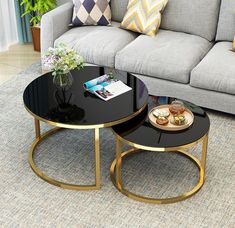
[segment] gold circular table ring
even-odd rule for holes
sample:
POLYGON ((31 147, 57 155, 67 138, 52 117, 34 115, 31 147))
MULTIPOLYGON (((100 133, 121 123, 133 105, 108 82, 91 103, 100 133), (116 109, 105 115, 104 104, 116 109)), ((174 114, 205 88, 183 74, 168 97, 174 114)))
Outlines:
POLYGON ((34 140, 33 144, 31 145, 28 157, 29 163, 32 169, 35 173, 38 176, 47 182, 51 184, 65 189, 76 190, 96 190, 100 188, 96 185, 78 185, 66 183, 56 180, 48 176, 41 171, 36 165, 34 161, 34 157, 35 151, 37 147, 42 141, 56 133, 61 130, 63 130, 63 128, 57 128, 57 127, 48 131, 41 136, 34 140))
MULTIPOLYGON (((147 197, 136 194, 124 188, 122 184, 122 181, 117 182, 116 175, 116 171, 115 173, 117 163, 117 159, 114 160, 110 168, 110 173, 111 179, 115 187, 122 193, 132 199, 142 202, 156 204, 166 204, 178 202, 186 199, 198 192, 203 185, 204 183, 204 171, 201 162, 194 156, 185 151, 181 150, 177 150, 179 151, 174 151, 174 152, 184 156, 194 162, 198 168, 200 177, 198 182, 196 186, 190 191, 182 194, 182 195, 174 197, 168 198, 162 198, 160 199, 147 197)), ((123 159, 137 153, 141 153, 144 151, 137 149, 133 149, 125 152, 122 152, 121 157, 123 159)))

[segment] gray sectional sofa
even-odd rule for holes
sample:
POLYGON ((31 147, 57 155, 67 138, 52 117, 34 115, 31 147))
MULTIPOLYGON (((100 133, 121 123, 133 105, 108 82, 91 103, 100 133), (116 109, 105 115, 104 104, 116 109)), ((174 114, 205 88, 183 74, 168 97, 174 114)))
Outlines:
POLYGON ((156 95, 166 95, 188 100, 200 106, 225 112, 235 114, 235 53, 230 51, 235 33, 235 0, 169 0, 168 4, 163 14, 161 26, 159 33, 154 38, 124 30, 119 27, 126 10, 128 0, 111 0, 112 18, 112 26, 105 27, 99 26, 88 26, 72 28, 68 26, 71 21, 72 11, 73 5, 71 1, 61 0, 64 4, 44 15, 42 19, 41 30, 41 46, 43 54, 50 47, 62 42, 78 51, 78 53, 84 57, 87 63, 111 67, 121 70, 132 72, 144 81, 148 87, 150 93, 156 95))

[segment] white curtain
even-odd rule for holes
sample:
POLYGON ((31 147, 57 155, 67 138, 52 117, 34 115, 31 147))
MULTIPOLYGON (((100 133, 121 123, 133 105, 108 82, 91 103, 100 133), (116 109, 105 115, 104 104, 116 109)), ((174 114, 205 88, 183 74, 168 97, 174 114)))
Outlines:
POLYGON ((17 31, 16 20, 15 11, 14 0, 0 0, 0 52, 2 51, 6 51, 9 47, 11 45, 18 42, 17 31))

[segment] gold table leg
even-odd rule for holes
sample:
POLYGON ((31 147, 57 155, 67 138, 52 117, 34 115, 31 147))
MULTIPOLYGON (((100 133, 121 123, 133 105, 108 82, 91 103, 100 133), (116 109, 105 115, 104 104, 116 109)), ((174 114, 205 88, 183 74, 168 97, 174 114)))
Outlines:
POLYGON ((96 172, 95 170, 96 184, 96 188, 99 189, 100 187, 100 143, 99 130, 97 127, 95 130, 95 163, 96 167, 95 168, 96 172))
POLYGON ((95 184, 93 185, 78 185, 67 183, 62 182, 54 179, 48 176, 41 171, 36 165, 34 161, 34 155, 36 147, 45 139, 59 131, 63 129, 61 128, 55 128, 48 131, 42 135, 40 133, 40 125, 39 121, 35 119, 35 124, 36 138, 32 145, 31 145, 28 157, 29 163, 32 169, 35 173, 37 175, 45 181, 51 184, 65 189, 78 190, 96 190, 100 189, 100 154, 99 133, 99 128, 95 128, 95 165, 96 163, 95 172, 95 184))
MULTIPOLYGON (((208 134, 206 134, 203 140, 202 145, 202 153, 201 162, 204 173, 205 173, 206 165, 207 148, 208 146, 208 134)), ((205 176, 204 174, 204 178, 205 180, 205 176)))
POLYGON ((192 196, 200 190, 204 183, 205 179, 205 171, 206 157, 208 141, 208 134, 207 134, 203 137, 202 142, 202 156, 200 160, 191 154, 185 151, 180 148, 178 150, 174 151, 167 151, 170 152, 175 152, 180 154, 188 158, 196 164, 199 170, 200 177, 198 182, 196 186, 190 191, 182 194, 182 195, 174 197, 168 198, 159 198, 161 199, 147 197, 133 193, 126 189, 125 188, 122 183, 121 173, 121 169, 122 159, 123 158, 133 155, 140 152, 141 150, 137 148, 133 148, 130 150, 123 152, 121 150, 121 144, 120 140, 117 136, 116 139, 116 157, 114 161, 112 163, 110 169, 110 176, 112 181, 114 185, 120 192, 128 197, 141 202, 157 204, 166 204, 178 202, 186 199, 192 196))
POLYGON ((121 189, 122 187, 121 172, 121 165, 122 161, 121 152, 121 144, 120 139, 119 141, 116 137, 116 162, 117 160, 116 165, 116 185, 119 186, 117 187, 121 189))
POLYGON ((41 137, 40 128, 40 121, 35 118, 34 117, 35 125, 35 131, 36 139, 41 137))

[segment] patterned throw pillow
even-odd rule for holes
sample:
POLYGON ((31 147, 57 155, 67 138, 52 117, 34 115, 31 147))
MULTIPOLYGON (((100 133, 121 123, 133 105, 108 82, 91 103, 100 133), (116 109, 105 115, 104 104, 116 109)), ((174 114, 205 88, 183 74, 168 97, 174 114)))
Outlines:
POLYGON ((165 7, 168 1, 169 0, 129 0, 127 11, 125 15, 121 24, 121 27, 129 30, 149 35, 150 36, 155 36, 160 26, 161 20, 161 14, 165 7))
POLYGON ((106 26, 111 24, 111 11, 109 3, 110 3, 110 0, 73 0, 74 5, 72 23, 73 26, 92 25, 102 25, 106 26))

